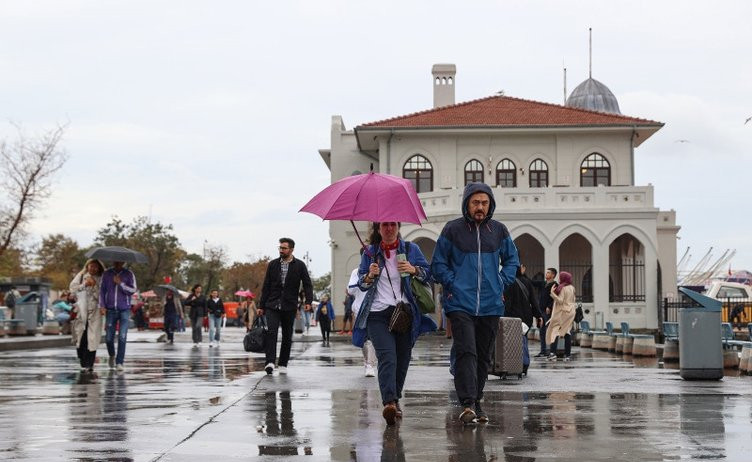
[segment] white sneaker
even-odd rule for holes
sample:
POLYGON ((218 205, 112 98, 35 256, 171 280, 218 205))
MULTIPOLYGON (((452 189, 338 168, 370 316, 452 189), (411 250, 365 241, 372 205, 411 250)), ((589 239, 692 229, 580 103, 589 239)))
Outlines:
POLYGON ((268 375, 272 375, 274 369, 274 365, 273 363, 269 363, 265 366, 265 370, 267 374, 268 375))
POLYGON ((210 342, 209 345, 210 349, 211 348, 214 346, 213 342, 210 342))
POLYGON ((281 374, 287 374, 287 367, 285 366, 279 366, 278 369, 278 373, 281 374))
POLYGON ((123 372, 125 369, 123 364, 119 364, 116 366, 116 370, 119 372, 123 372))
POLYGON ((376 375, 375 371, 373 366, 369 365, 366 365, 365 368, 365 377, 375 377, 376 375))

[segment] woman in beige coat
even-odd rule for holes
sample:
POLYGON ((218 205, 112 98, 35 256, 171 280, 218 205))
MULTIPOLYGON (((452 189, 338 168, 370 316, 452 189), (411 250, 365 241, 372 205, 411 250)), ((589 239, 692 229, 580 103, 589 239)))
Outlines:
POLYGON ((69 286, 71 293, 75 294, 77 298, 76 306, 74 310, 77 316, 73 323, 72 338, 76 345, 82 371, 92 374, 96 355, 96 351, 101 341, 103 326, 103 318, 100 312, 99 303, 100 284, 104 270, 104 266, 99 260, 89 259, 81 271, 74 277, 69 286))
POLYGON ((575 292, 572 283, 572 278, 570 273, 562 271, 559 277, 559 284, 551 287, 551 296, 554 302, 553 307, 552 314, 548 324, 546 335, 546 342, 551 345, 551 352, 547 359, 554 360, 557 358, 557 346, 559 337, 564 335, 565 341, 565 352, 564 361, 571 361, 571 336, 570 332, 574 321, 575 313, 575 292))

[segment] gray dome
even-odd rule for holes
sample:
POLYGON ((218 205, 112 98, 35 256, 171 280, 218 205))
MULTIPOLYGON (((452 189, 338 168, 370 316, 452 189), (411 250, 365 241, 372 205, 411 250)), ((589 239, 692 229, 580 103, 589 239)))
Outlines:
POLYGON ((617 99, 607 86, 600 82, 592 78, 588 78, 574 89, 566 101, 566 106, 590 110, 610 113, 621 114, 617 99))

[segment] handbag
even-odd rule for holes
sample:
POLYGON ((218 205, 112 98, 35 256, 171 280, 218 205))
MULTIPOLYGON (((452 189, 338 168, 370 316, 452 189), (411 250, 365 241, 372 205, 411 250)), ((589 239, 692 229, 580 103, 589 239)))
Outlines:
MULTIPOLYGON (((413 319, 411 307, 407 304, 401 301, 396 303, 388 325, 388 330, 393 333, 402 334, 409 332, 412 326, 412 321, 413 319)), ((391 285, 391 278, 389 274, 388 267, 385 265, 384 267, 386 271, 391 285)), ((392 286, 392 291, 396 301, 397 299, 396 294, 392 286)))
MULTIPOLYGON (((414 277, 411 277, 410 284, 412 292, 421 314, 429 314, 434 313, 436 308, 433 296, 433 291, 431 285, 423 282, 414 277)), ((410 241, 405 243, 407 253, 409 253, 410 245, 410 241)))
POLYGON ((244 337, 243 342, 244 350, 247 352, 251 352, 260 353, 265 351, 265 341, 267 330, 266 320, 264 316, 259 316, 254 321, 251 327, 244 337))

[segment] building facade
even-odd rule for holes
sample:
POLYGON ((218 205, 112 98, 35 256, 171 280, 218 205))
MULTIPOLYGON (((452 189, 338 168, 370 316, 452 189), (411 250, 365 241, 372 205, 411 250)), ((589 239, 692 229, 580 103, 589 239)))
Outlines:
MULTIPOLYGON (((421 226, 403 224, 401 235, 419 245, 430 262, 437 239, 446 221, 459 217, 463 187, 469 181, 484 181, 493 188, 497 205, 494 217, 508 226, 530 278, 541 279, 547 266, 572 273, 577 296, 593 326, 600 327, 607 321, 628 321, 633 328, 658 328, 660 298, 676 294, 676 237, 678 230, 674 211, 660 211, 654 205, 652 185, 634 185, 634 150, 663 126, 660 122, 621 115, 616 100, 606 86, 590 78, 574 90, 565 106, 502 96, 496 96, 455 104, 456 66, 443 64, 433 66, 434 107, 429 110, 357 126, 349 131, 340 116, 332 117, 330 148, 318 151, 330 170, 332 183, 347 176, 373 170, 410 179, 417 191, 429 220, 421 226)), ((349 275, 359 262, 359 244, 349 222, 330 222, 333 303, 341 307, 349 275)), ((368 235, 368 223, 355 223, 362 235, 368 235)))

